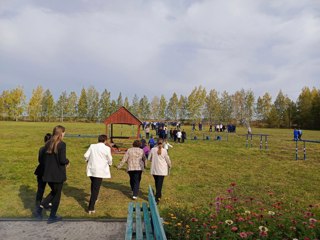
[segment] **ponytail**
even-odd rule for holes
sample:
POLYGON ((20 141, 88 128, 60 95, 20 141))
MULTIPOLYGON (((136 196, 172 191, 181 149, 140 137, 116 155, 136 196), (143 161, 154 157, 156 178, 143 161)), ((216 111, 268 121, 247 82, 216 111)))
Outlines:
POLYGON ((158 149, 157 154, 160 155, 161 155, 162 151, 162 140, 159 140, 157 144, 158 144, 158 149))

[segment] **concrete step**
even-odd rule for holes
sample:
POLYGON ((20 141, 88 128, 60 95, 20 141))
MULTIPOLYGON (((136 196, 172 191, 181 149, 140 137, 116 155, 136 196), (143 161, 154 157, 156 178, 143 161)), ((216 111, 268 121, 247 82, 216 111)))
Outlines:
POLYGON ((88 239, 93 240, 120 240, 124 239, 126 224, 126 220, 98 219, 93 220, 91 219, 65 219, 59 222, 48 224, 46 220, 38 221, 31 219, 0 219, 0 240, 35 240, 39 239, 52 240, 50 239, 59 240, 61 239, 66 240, 84 240, 88 239))

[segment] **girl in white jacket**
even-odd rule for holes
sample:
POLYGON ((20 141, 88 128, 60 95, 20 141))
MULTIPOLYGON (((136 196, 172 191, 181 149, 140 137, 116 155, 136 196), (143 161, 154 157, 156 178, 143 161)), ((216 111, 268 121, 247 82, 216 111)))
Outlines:
POLYGON ((151 150, 148 158, 151 162, 151 174, 154 176, 156 190, 155 199, 158 204, 162 196, 162 188, 164 180, 164 177, 168 175, 169 171, 169 168, 171 168, 171 161, 168 154, 166 149, 163 148, 163 141, 159 140, 156 147, 152 148, 151 150))
POLYGON ((91 144, 89 148, 84 155, 85 159, 87 162, 87 175, 91 180, 91 195, 88 210, 89 214, 95 213, 95 203, 97 199, 102 181, 103 178, 111 178, 110 167, 108 167, 112 165, 112 160, 111 149, 107 145, 107 135, 100 135, 98 138, 98 143, 94 144, 91 144))

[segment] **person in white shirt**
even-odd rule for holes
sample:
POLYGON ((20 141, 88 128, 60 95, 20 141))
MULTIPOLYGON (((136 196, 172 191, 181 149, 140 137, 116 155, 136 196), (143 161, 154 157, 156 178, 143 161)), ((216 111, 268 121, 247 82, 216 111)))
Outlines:
POLYGON ((169 168, 171 168, 171 161, 168 154, 166 149, 163 148, 162 143, 163 143, 161 139, 158 142, 156 147, 152 148, 148 157, 148 158, 151 162, 151 175, 153 175, 155 182, 156 191, 155 198, 155 199, 158 204, 162 196, 162 188, 164 180, 164 177, 168 175, 169 173, 169 168))
POLYGON ((167 150, 168 153, 169 147, 173 148, 173 146, 165 139, 163 142, 163 148, 167 150))
POLYGON ((91 180, 91 195, 89 204, 88 209, 89 214, 95 213, 95 203, 97 199, 102 181, 103 178, 111 178, 110 167, 108 167, 112 165, 112 160, 111 149, 107 145, 107 135, 100 135, 98 138, 98 143, 94 144, 91 144, 89 148, 84 155, 84 157, 87 163, 87 175, 91 180))
POLYGON ((176 137, 177 135, 178 143, 182 142, 181 141, 182 133, 180 129, 177 131, 176 137))
POLYGON ((145 129, 146 139, 149 139, 150 133, 150 127, 147 125, 145 129))

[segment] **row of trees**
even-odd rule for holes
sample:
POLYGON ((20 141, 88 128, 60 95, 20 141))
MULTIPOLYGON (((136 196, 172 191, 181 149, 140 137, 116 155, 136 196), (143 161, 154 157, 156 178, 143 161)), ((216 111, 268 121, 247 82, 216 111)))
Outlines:
POLYGON ((40 85, 33 90, 31 98, 27 102, 22 86, 11 90, 4 90, 0 97, 0 115, 2 120, 58 121, 102 121, 119 108, 119 107, 124 106, 141 120, 170 120, 194 122, 204 121, 213 123, 232 123, 248 125, 252 123, 262 126, 271 127, 286 127, 288 128, 297 126, 306 129, 320 129, 320 90, 315 88, 311 89, 307 87, 303 88, 296 102, 293 101, 280 90, 274 102, 269 92, 256 98, 252 90, 239 90, 232 94, 225 91, 220 93, 213 89, 207 92, 207 90, 201 86, 195 87, 188 96, 178 95, 173 93, 171 99, 166 99, 163 94, 159 97, 155 95, 150 102, 146 95, 140 98, 136 94, 130 102, 127 96, 124 99, 120 92, 117 99, 111 99, 111 93, 106 89, 100 94, 93 86, 87 89, 83 88, 79 97, 75 91, 68 93, 64 90, 56 101, 48 88, 46 91, 40 85))

